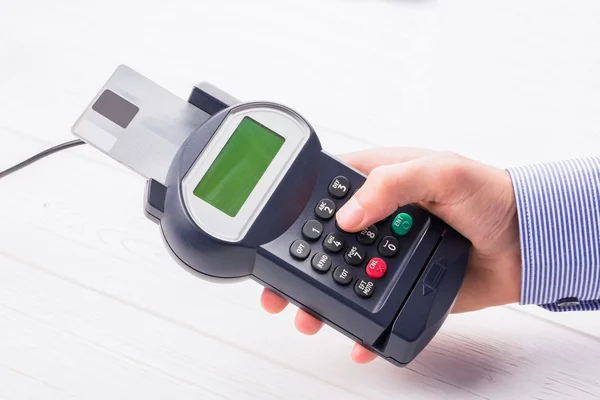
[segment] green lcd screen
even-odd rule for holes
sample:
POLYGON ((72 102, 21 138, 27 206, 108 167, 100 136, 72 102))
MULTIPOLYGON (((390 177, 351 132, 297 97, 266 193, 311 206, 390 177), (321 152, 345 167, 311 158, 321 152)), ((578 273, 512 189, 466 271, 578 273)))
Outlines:
POLYGON ((193 194, 231 217, 235 217, 285 142, 284 138, 249 117, 244 117, 212 164, 194 190, 193 194))

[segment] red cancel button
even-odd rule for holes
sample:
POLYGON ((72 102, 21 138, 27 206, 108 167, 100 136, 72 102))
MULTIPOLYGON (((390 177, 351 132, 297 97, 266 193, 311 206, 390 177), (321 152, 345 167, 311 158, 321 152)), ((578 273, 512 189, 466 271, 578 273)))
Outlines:
POLYGON ((375 279, 379 279, 381 278, 386 274, 387 266, 384 260, 380 258, 373 258, 368 263, 366 268, 366 272, 369 277, 375 279))

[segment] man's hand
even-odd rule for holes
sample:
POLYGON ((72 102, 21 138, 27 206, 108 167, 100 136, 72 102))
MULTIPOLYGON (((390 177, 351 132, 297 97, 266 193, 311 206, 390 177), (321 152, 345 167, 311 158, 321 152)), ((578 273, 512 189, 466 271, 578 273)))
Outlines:
MULTIPOLYGON (((452 312, 457 313, 472 311, 519 301, 521 288, 521 257, 516 205, 511 179, 507 172, 454 154, 417 149, 396 148, 392 149, 377 149, 350 154, 340 157, 346 163, 367 175, 367 181, 336 214, 338 225, 346 232, 357 232, 393 213, 397 208, 408 204, 417 203, 443 220, 472 242, 472 246, 466 277, 452 312)), ((302 311, 298 311, 295 320, 296 329, 307 335, 316 334, 324 324, 302 311)), ((281 312, 289 303, 266 288, 261 295, 261 304, 266 311, 275 314, 281 312)), ((352 351, 352 359, 359 363, 369 362, 377 356, 357 344, 352 351)))

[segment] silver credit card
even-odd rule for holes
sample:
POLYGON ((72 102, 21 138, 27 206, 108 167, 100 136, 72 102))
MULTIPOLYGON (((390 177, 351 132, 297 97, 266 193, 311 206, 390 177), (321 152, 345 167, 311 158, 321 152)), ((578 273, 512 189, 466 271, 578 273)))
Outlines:
POLYGON ((72 131, 75 136, 103 152, 112 158, 147 178, 152 178, 165 184, 167 173, 177 151, 188 137, 211 116, 126 66, 118 67, 73 126, 72 131))

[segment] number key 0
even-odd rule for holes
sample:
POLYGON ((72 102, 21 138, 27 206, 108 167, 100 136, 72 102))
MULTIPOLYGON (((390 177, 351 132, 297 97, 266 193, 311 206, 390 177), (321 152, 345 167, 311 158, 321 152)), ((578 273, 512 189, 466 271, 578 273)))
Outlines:
POLYGON ((397 254, 399 246, 399 242, 395 237, 391 236, 386 236, 380 242, 378 247, 378 251, 382 256, 387 257, 393 257, 397 254))

